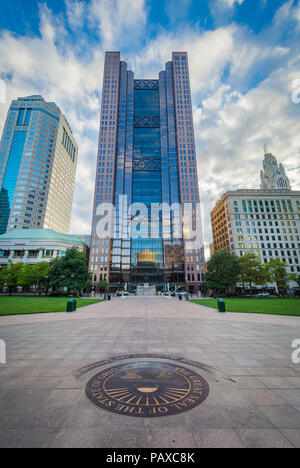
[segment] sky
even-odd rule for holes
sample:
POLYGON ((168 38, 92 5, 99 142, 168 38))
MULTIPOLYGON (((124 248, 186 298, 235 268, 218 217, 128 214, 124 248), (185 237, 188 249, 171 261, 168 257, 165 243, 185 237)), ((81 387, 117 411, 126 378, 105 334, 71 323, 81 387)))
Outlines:
POLYGON ((118 50, 137 78, 156 78, 175 50, 188 51, 191 83, 200 193, 203 210, 203 226, 207 256, 212 238, 209 212, 224 192, 241 188, 259 188, 264 144, 283 163, 294 190, 300 189, 300 0, 43 0, 0 0, 0 78, 6 82, 6 103, 0 103, 0 133, 2 131, 10 101, 20 96, 40 94, 48 101, 55 101, 67 117, 79 146, 79 156, 71 224, 71 233, 85 234, 90 232, 97 150, 104 55, 105 50, 118 50))

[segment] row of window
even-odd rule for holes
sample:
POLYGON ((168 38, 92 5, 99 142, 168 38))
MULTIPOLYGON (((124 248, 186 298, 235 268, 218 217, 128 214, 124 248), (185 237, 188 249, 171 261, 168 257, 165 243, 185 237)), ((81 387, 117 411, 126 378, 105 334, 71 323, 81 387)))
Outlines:
MULTIPOLYGON (((272 251, 268 251, 269 260, 267 257, 267 252, 263 250, 263 255, 262 262, 266 264, 270 260, 274 258, 279 258, 278 253, 279 252, 274 252, 274 256, 272 251)), ((293 259, 289 258, 287 263, 291 273, 298 272, 300 272, 300 266, 296 265, 293 265, 293 263, 298 263, 298 261, 293 262, 293 259)), ((241 257, 246 255, 247 251, 243 250, 239 252, 239 253, 241 257)), ((281 260, 285 262, 286 262, 286 257, 285 259, 284 254, 282 251, 282 255, 281 260)), ((260 256, 260 252, 255 250, 255 254, 259 257, 260 256)), ((231 247, 233 251, 233 246, 231 246, 231 247)))
POLYGON ((64 146, 71 158, 74 163, 76 152, 76 150, 74 146, 65 129, 64 127, 63 129, 63 133, 62 142, 64 146))
MULTIPOLYGON (((263 212, 261 213, 268 212, 266 213, 275 212, 293 212, 293 209, 291 200, 242 200, 242 208, 243 212, 247 213, 247 212, 251 213, 256 212, 254 213, 263 212)), ((238 205, 238 200, 233 202, 235 212, 239 212, 238 205)), ((297 199, 296 204, 300 210, 300 203, 297 199)))
POLYGON ((26 108, 28 109, 22 108, 20 108, 17 122, 17 126, 28 126, 29 124, 30 119, 32 111, 32 109, 26 108))
POLYGON ((50 249, 40 250, 1 250, 0 248, 0 258, 36 258, 38 257, 43 258, 47 258, 65 255, 66 251, 58 250, 48 250, 50 249))

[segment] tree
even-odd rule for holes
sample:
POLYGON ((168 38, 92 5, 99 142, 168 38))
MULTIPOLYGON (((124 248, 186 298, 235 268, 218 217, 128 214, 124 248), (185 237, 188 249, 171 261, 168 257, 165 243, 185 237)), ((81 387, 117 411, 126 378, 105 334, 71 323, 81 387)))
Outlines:
POLYGON ((12 295, 12 293, 20 284, 20 279, 24 263, 22 262, 13 263, 12 260, 8 260, 8 266, 6 272, 6 274, 5 283, 8 288, 9 292, 9 295, 12 295))
POLYGON ((258 285, 263 285, 269 281, 270 277, 268 268, 263 265, 258 257, 252 252, 251 252, 239 258, 241 268, 241 272, 239 278, 239 282, 243 283, 243 287, 245 287, 245 283, 250 285, 249 286, 250 291, 253 284, 258 285))
POLYGON ((27 264, 23 264, 22 270, 20 271, 18 283, 20 287, 21 285, 23 289, 30 288, 34 283, 33 265, 27 264))
POLYGON ((37 290, 41 291, 43 289, 48 289, 48 277, 50 269, 50 265, 49 262, 39 262, 33 265, 27 264, 23 264, 23 267, 19 275, 18 285, 22 286, 24 289, 32 287, 34 288, 34 294, 37 290))
POLYGON ((205 282, 203 285, 203 289, 208 289, 224 291, 224 292, 232 288, 234 288, 238 280, 241 270, 239 259, 235 254, 233 254, 226 250, 222 251, 216 252, 208 262, 207 267, 207 271, 204 277, 205 282))
POLYGON ((277 289, 279 293, 281 291, 287 288, 287 282, 289 279, 289 275, 287 274, 286 267, 286 263, 277 258, 278 259, 273 259, 269 261, 266 265, 269 271, 270 278, 270 282, 276 283, 277 289))
POLYGON ((0 270, 0 289, 2 290, 5 285, 6 285, 7 273, 7 266, 2 266, 0 270))
POLYGON ((49 287, 49 283, 50 263, 48 262, 39 262, 34 265, 33 266, 33 272, 34 286, 35 284, 37 290, 41 292, 42 290, 46 290, 47 291, 49 287))
POLYGON ((108 284, 106 280, 101 280, 98 285, 99 289, 101 292, 105 292, 107 290, 108 286, 108 284))
POLYGON ((64 257, 57 258, 51 263, 49 275, 49 285, 53 287, 55 290, 59 290, 66 287, 68 294, 73 293, 80 293, 84 288, 89 286, 91 282, 91 275, 88 270, 86 255, 73 246, 72 248, 68 249, 64 257))

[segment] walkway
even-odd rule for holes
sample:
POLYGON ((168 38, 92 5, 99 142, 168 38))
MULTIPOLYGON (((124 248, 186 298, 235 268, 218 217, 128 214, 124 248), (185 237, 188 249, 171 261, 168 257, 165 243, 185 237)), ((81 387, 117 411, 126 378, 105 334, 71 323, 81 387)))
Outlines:
POLYGON ((216 310, 171 298, 116 298, 109 302, 100 303, 81 309, 72 314, 63 313, 0 317, 0 338, 7 343, 7 365, 0 364, 0 447, 6 447, 189 447, 300 447, 300 366, 292 363, 292 341, 300 337, 300 318, 236 313, 219 314, 216 310), (85 381, 73 378, 70 373, 85 365, 116 355, 151 353, 179 356, 215 367, 235 379, 235 383, 223 379, 217 383, 213 376, 199 369, 189 368, 205 377, 210 386, 210 396, 202 405, 192 410, 168 417, 154 418, 132 418, 105 412, 88 402, 84 394, 85 381))

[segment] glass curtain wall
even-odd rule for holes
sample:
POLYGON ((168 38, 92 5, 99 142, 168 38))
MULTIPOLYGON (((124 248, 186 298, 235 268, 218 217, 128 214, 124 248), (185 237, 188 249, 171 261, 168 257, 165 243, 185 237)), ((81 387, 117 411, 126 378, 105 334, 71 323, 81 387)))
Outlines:
POLYGON ((0 235, 6 232, 7 227, 11 209, 13 201, 21 163, 27 132, 25 131, 16 131, 13 138, 10 152, 0 194, 0 235))
MULTIPOLYGON (((131 239, 131 285, 146 283, 161 285, 163 284, 163 251, 161 218, 159 222, 158 234, 156 238, 151 238, 151 203, 162 203, 161 178, 161 160, 160 131, 159 118, 160 114, 159 97, 159 89, 157 80, 148 80, 144 84, 141 80, 135 82, 134 99, 134 126, 133 149, 132 194, 132 203, 143 203, 148 209, 148 225, 146 232, 141 230, 141 235, 131 239)), ((137 224, 137 232, 139 227, 137 224)))

